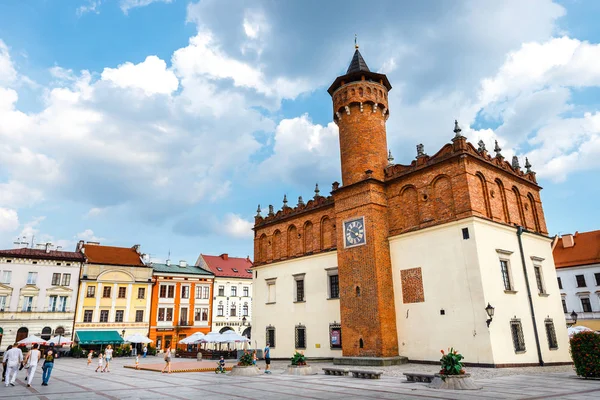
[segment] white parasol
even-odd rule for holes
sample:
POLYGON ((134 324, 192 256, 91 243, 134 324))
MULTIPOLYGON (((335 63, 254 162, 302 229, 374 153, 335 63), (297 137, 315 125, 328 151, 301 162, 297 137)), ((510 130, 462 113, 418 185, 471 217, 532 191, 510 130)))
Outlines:
POLYGON ((224 342, 247 342, 250 340, 244 336, 240 335, 234 331, 232 330, 228 330, 222 334, 224 342))
POLYGON ((200 341, 204 343, 223 343, 227 341, 223 339, 223 335, 218 332, 210 332, 204 336, 200 341))
POLYGON ((73 342, 69 339, 63 336, 56 336, 46 341, 48 343, 52 343, 57 346, 64 345, 68 345, 72 343, 73 342))
POLYGON ((202 339, 206 336, 201 332, 195 332, 194 334, 179 341, 179 344, 196 344, 202 341, 202 339))
POLYGON ((139 334, 136 333, 125 338, 124 340, 125 342, 134 343, 149 343, 154 341, 152 340, 147 337, 143 335, 139 334))
POLYGON ((46 343, 46 340, 43 339, 34 335, 31 335, 26 338, 20 341, 16 343, 20 345, 24 345, 41 344, 46 343))

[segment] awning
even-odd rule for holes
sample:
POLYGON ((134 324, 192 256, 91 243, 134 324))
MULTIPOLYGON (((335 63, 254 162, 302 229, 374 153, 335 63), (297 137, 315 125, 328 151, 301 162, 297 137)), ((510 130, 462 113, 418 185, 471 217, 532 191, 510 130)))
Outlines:
POLYGON ((77 340, 80 345, 103 344, 118 344, 123 343, 123 339, 117 331, 76 331, 77 340))

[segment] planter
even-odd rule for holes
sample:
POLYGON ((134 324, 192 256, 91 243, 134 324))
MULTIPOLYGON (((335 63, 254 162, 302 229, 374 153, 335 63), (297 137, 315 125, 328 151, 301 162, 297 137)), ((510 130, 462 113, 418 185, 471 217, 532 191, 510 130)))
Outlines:
POLYGON ((289 365, 286 370, 285 374, 290 375, 302 376, 303 375, 314 375, 318 373, 314 372, 313 373, 312 367, 308 365, 289 365))
POLYGON ((434 378, 428 387, 437 389, 456 390, 477 390, 483 387, 476 385, 475 381, 471 378, 470 374, 456 375, 447 375, 435 374, 434 378))
POLYGON ((233 366, 231 372, 227 375, 234 376, 254 376, 259 375, 259 371, 258 367, 252 365, 250 366, 239 366, 235 365, 237 366, 233 366))

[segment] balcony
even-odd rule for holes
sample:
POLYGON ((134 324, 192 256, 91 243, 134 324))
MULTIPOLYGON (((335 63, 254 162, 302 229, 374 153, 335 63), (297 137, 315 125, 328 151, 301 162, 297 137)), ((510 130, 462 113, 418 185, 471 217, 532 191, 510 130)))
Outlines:
POLYGON ((180 320, 178 326, 190 326, 190 323, 186 320, 180 320))

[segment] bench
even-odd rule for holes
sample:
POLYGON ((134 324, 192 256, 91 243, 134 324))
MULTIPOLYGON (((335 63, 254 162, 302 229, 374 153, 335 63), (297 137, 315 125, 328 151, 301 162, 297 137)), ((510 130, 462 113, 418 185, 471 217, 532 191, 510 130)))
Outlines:
POLYGON ((325 375, 333 375, 344 376, 348 375, 349 370, 348 369, 340 368, 322 368, 325 373, 325 375))
POLYGON ((430 383, 434 379, 434 375, 432 374, 416 373, 404 373, 408 382, 423 382, 430 383))
POLYGON ((383 372, 378 371, 366 370, 353 370, 349 372, 351 372, 353 377, 355 378, 372 379, 379 379, 383 372))

